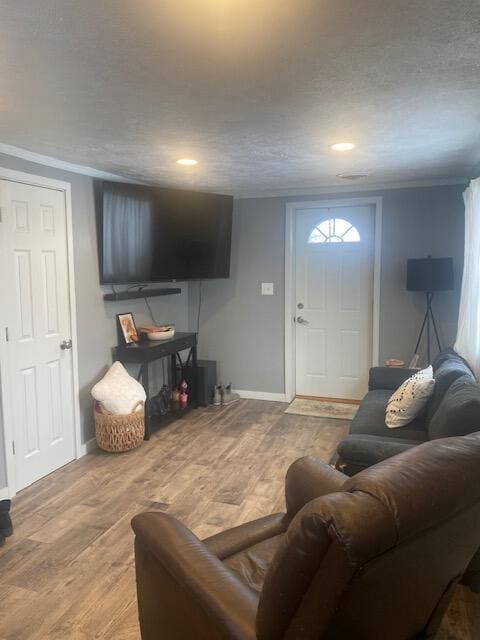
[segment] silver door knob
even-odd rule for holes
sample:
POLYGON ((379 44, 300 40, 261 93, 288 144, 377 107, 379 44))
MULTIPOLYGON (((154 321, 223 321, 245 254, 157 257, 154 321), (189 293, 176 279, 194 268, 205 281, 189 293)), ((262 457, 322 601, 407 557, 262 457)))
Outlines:
POLYGON ((68 340, 63 340, 60 344, 60 348, 63 350, 68 350, 72 348, 72 340, 70 339, 66 339, 68 340))
POLYGON ((308 321, 301 316, 298 316, 296 320, 298 324, 308 324, 308 321))

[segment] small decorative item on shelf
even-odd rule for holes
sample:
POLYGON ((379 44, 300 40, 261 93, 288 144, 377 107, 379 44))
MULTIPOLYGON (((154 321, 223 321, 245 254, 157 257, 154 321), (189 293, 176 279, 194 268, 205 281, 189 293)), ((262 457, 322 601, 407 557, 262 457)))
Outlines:
POLYGON ((187 390, 188 386, 185 380, 183 380, 180 385, 180 404, 182 408, 186 407, 188 403, 188 397, 187 390))
POLYGON ((165 415, 168 412, 169 408, 165 408, 163 399, 162 394, 162 389, 159 392, 148 400, 149 412, 150 417, 152 418, 165 415))
POLYGON ((394 358, 390 358, 385 361, 385 365, 388 367, 393 368, 404 368, 405 366, 405 362, 399 359, 394 358))
POLYGON ((419 358, 420 358, 419 354, 415 354, 412 358, 409 364, 409 368, 412 369, 419 369, 418 362, 419 364, 419 358))
POLYGON ((160 414, 165 415, 170 409, 170 404, 172 393, 169 387, 165 383, 160 390, 159 395, 158 393, 159 398, 160 414))
POLYGON ((119 339, 119 343, 124 342, 122 343, 126 345, 140 342, 139 341, 139 337, 132 313, 117 314, 117 324, 119 339))
POLYGON ((152 325, 154 326, 146 326, 139 329, 143 337, 145 337, 149 340, 154 341, 165 340, 174 337, 175 333, 175 329, 174 325, 162 325, 158 326, 152 325))

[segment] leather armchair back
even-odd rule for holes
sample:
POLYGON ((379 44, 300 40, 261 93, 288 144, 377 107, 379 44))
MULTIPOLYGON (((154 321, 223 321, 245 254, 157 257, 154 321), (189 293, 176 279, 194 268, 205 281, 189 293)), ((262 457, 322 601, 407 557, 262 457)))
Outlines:
POLYGON ((427 637, 436 630, 451 590, 462 575, 478 547, 480 534, 480 432, 466 437, 445 439, 419 446, 364 471, 349 479, 335 492, 310 501, 295 515, 269 568, 260 598, 256 621, 258 640, 302 639, 307 640, 329 639, 402 640, 406 638, 427 637))

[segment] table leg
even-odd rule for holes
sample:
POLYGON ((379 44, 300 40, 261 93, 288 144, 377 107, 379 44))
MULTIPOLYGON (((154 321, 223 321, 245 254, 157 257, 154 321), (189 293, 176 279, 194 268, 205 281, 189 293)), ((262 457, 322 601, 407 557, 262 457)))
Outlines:
POLYGON ((177 387, 176 365, 176 354, 174 353, 170 356, 171 370, 171 385, 172 393, 177 387))
POLYGON ((192 404, 193 408, 198 408, 198 386, 197 382, 198 378, 197 363, 197 349, 196 345, 191 348, 192 366, 192 383, 193 387, 192 392, 192 404))
POLYGON ((142 384, 144 388, 146 393, 145 410, 145 434, 144 439, 149 441, 150 437, 150 417, 149 394, 149 367, 148 363, 144 363, 141 367, 141 372, 142 384))

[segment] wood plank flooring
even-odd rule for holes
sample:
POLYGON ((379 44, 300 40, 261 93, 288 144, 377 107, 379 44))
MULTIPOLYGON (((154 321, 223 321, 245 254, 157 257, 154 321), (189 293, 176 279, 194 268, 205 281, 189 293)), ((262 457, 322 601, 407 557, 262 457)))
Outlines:
MULTIPOLYGON (((133 561, 133 534, 130 527, 130 517, 144 510, 166 511, 180 518, 201 538, 257 517, 283 509, 284 476, 289 464, 302 455, 311 454, 328 461, 348 427, 348 422, 283 414, 286 404, 243 400, 229 407, 211 407, 193 412, 156 434, 136 451, 118 455, 111 455, 97 451, 63 468, 20 493, 12 503, 15 533, 0 550, 0 640, 139 640, 133 561)), ((441 640, 471 640, 480 637, 480 599, 465 589, 459 589, 442 628, 441 640)))

